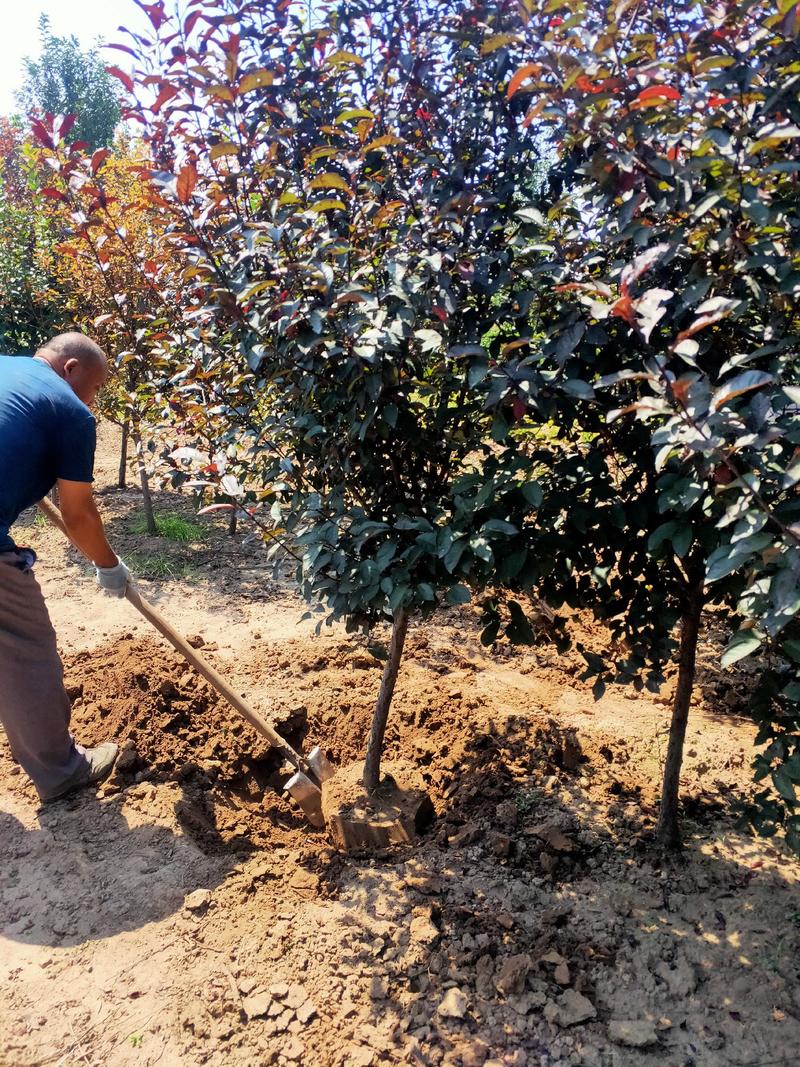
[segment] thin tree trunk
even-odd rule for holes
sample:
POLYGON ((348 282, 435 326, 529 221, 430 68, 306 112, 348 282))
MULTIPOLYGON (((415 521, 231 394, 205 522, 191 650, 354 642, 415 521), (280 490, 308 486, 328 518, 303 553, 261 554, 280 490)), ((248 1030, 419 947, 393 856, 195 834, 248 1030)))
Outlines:
POLYGON ((238 510, 234 505, 229 522, 228 532, 230 537, 235 537, 237 532, 238 518, 238 510))
POLYGON ((127 420, 123 423, 118 478, 118 488, 123 491, 127 485, 127 464, 128 446, 130 431, 130 425, 127 420))
POLYGON ((147 533, 152 536, 156 535, 157 531, 149 482, 145 464, 141 437, 138 425, 134 424, 131 433, 136 449, 137 462, 143 499, 143 505, 145 516, 147 533))
POLYGON ((395 614, 388 657, 384 670, 380 689, 374 712, 362 782, 367 793, 373 793, 380 783, 380 767, 385 731, 404 646, 409 621, 407 612, 401 609, 395 614))
POLYGON ((704 604, 704 582, 700 579, 694 581, 688 592, 688 600, 681 625, 677 687, 673 704, 668 747, 664 770, 660 810, 656 836, 657 841, 663 848, 676 849, 682 847, 678 815, 679 811, 679 787, 685 737, 695 677, 696 656, 701 618, 704 604))

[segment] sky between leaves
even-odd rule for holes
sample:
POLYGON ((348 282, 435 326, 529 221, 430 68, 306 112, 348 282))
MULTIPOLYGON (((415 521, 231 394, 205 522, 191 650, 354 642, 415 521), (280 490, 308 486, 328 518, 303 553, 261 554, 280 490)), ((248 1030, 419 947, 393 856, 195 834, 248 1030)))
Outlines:
MULTIPOLYGON (((24 76, 23 60, 26 56, 35 57, 39 54, 38 20, 42 11, 49 16, 53 33, 58 36, 74 34, 85 49, 100 40, 121 42, 125 38, 117 31, 121 24, 136 31, 145 30, 149 25, 145 16, 132 0, 29 0, 3 0, 3 31, 0 35, 0 116, 16 113, 15 93, 22 85, 24 76)), ((105 61, 123 66, 124 53, 112 51, 102 53, 105 61)))

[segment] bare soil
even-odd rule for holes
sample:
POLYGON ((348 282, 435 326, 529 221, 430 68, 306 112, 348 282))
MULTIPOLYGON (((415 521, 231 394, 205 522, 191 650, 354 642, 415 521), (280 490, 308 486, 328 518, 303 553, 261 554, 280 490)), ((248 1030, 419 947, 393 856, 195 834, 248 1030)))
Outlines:
MULTIPOLYGON (((617 689, 594 701, 576 653, 559 654, 548 640, 528 651, 482 649, 472 611, 454 609, 411 627, 387 736, 387 759, 414 763, 433 801, 438 818, 417 846, 345 857, 281 793, 288 772, 264 742, 123 602, 102 597, 76 553, 29 516, 25 535, 41 556, 37 568, 63 649, 76 736, 86 745, 113 738, 124 747, 118 771, 99 791, 38 811, 33 790, 0 742, 0 1065, 22 1065, 373 1064, 716 1067, 794 1064, 800 1040, 800 870, 778 841, 755 840, 736 828, 730 803, 749 794, 753 726, 741 713, 753 670, 717 672, 713 624, 707 635, 684 772, 685 851, 664 859, 650 845, 668 722, 670 682, 658 696, 617 689)), ((361 758, 382 668, 374 647, 335 628, 316 636, 286 577, 273 577, 258 548, 227 537, 223 520, 211 519, 197 543, 184 545, 132 533, 140 496, 110 489, 116 470, 116 435, 108 426, 101 436, 99 495, 115 545, 166 577, 140 581, 143 591, 297 745, 322 744, 340 767, 361 758)), ((578 616, 569 623, 583 642, 602 648, 604 631, 578 616)), ((157 493, 157 509, 192 517, 190 501, 157 493)))

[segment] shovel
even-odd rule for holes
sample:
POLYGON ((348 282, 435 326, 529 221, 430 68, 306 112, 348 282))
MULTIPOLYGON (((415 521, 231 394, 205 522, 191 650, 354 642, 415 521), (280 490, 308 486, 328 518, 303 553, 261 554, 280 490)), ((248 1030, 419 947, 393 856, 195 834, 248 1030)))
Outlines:
MULTIPOLYGON (((295 768, 295 773, 284 787, 302 809, 311 824, 319 828, 325 825, 321 804, 321 784, 335 772, 320 747, 314 747, 305 758, 299 753, 229 686, 225 680, 208 661, 195 650, 139 592, 133 581, 129 580, 125 596, 128 600, 212 686, 215 690, 295 768)), ((69 538, 68 532, 59 510, 45 498, 37 505, 47 518, 69 538)))

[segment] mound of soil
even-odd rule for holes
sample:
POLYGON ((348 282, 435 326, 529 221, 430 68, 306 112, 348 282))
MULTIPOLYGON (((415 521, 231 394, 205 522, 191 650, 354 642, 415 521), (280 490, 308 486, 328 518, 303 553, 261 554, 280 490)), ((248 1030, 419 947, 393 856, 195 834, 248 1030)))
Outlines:
POLYGON ((288 774, 281 774, 279 755, 193 670, 173 652, 153 640, 124 637, 113 645, 75 655, 66 662, 65 683, 73 704, 72 730, 80 741, 88 745, 114 739, 122 748, 116 771, 105 791, 114 792, 140 781, 180 781, 185 795, 178 813, 185 828, 207 849, 260 843, 269 837, 273 825, 269 817, 277 808, 291 824, 294 815, 288 805, 280 799, 279 790, 288 774), (264 809, 264 792, 270 795, 271 803, 264 809))
MULTIPOLYGON (((68 658, 65 681, 73 703, 73 730, 84 744, 113 739, 123 748, 117 770, 105 790, 114 793, 142 781, 181 783, 182 797, 176 812, 184 828, 206 852, 264 846, 292 833, 313 834, 299 812, 280 792, 291 771, 281 767, 279 755, 183 660, 155 639, 123 637, 114 644, 68 658)), ((592 775, 614 805, 627 798, 642 809, 641 790, 619 780, 611 748, 585 753, 573 731, 563 730, 543 712, 532 709, 498 719, 489 712, 480 694, 436 671, 424 640, 413 645, 401 676, 386 736, 385 760, 403 760, 415 765, 440 817, 433 833, 443 842, 489 829, 494 808, 520 793, 534 795, 537 788, 555 776, 592 775)), ((268 698, 275 727, 297 748, 320 742, 339 767, 362 758, 382 668, 380 661, 349 643, 299 640, 278 645, 256 640, 253 657, 238 669, 239 684, 268 698)), ((497 847, 509 862, 527 864, 526 849, 500 835, 497 847)), ((213 659, 213 648, 202 652, 213 659)))

